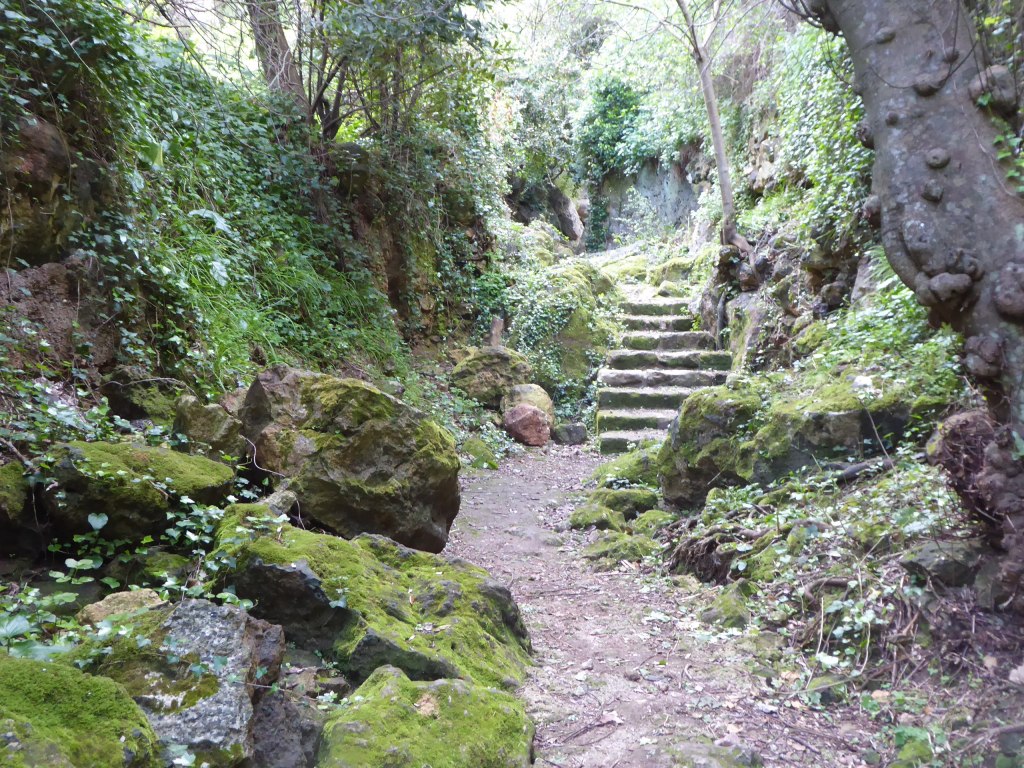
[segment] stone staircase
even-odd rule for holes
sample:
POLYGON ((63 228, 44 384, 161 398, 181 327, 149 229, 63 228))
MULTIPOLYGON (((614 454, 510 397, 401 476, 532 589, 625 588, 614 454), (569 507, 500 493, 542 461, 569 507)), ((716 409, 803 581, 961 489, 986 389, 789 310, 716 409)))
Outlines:
POLYGON ((685 302, 677 299, 637 298, 624 304, 622 320, 627 329, 622 339, 622 348, 609 353, 605 367, 599 371, 597 427, 601 454, 626 452, 630 443, 663 439, 683 400, 698 389, 722 384, 731 366, 731 354, 714 350, 714 339, 709 333, 692 330, 694 322, 687 310, 685 302))

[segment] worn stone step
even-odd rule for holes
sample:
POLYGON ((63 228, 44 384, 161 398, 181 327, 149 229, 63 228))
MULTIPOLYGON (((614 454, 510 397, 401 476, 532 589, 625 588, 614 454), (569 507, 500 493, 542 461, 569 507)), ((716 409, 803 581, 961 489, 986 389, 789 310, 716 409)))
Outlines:
POLYGON ((638 330, 689 331, 694 327, 694 320, 691 316, 677 315, 625 315, 620 318, 627 329, 638 330))
POLYGON ((665 409, 661 410, 649 409, 618 409, 614 410, 599 410, 597 416, 597 427, 599 434, 608 431, 654 429, 667 429, 677 414, 677 409, 665 409))
POLYGON ((651 299, 639 301, 628 301, 622 304, 621 308, 623 313, 631 315, 681 315, 686 313, 688 309, 688 302, 683 299, 651 299))
POLYGON ((698 390, 693 388, 679 387, 608 387, 598 390, 598 407, 611 409, 620 408, 636 408, 677 409, 688 396, 698 390))
POLYGON ((627 452, 634 446, 638 446, 644 443, 664 441, 666 434, 665 430, 653 430, 613 431, 602 433, 598 439, 600 453, 607 455, 627 452))
POLYGON ((635 331, 624 334, 622 338, 622 346, 628 349, 643 350, 683 350, 712 349, 714 345, 714 337, 706 332, 699 332, 635 331))
POLYGON ((691 388, 696 388, 723 385, 729 372, 714 370, 685 370, 661 368, 629 370, 602 368, 598 373, 597 381, 605 387, 657 387, 661 386, 691 388))
POLYGON ((609 368, 624 369, 670 368, 697 370, 729 370, 732 362, 730 353, 724 352, 702 351, 651 351, 622 349, 610 352, 607 363, 609 368))

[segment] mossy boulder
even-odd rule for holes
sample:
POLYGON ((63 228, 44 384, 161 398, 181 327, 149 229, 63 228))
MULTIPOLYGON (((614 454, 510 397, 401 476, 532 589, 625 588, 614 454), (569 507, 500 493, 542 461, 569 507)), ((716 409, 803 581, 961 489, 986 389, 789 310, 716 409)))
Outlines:
POLYGON ((631 527, 634 533, 645 535, 653 538, 658 532, 670 525, 678 519, 678 516, 668 511, 657 509, 650 509, 637 516, 632 522, 631 527))
POLYGON ((633 487, 629 488, 600 488, 591 492, 588 499, 591 503, 613 509, 622 513, 627 521, 635 519, 642 512, 656 507, 659 501, 658 492, 650 488, 633 487))
POLYGON ((633 253, 602 264, 600 268, 601 272, 615 283, 630 282, 644 282, 648 276, 649 259, 646 253, 633 253))
POLYGON ((657 487, 659 482, 657 457, 661 446, 645 446, 620 455, 614 459, 598 466, 592 474, 591 479, 599 485, 605 487, 616 487, 624 484, 657 487))
POLYGON ((533 369, 533 379, 560 402, 578 400, 583 397, 596 371, 615 339, 616 327, 602 309, 605 298, 613 289, 612 283, 590 264, 578 259, 544 270, 536 279, 535 292, 530 301, 515 309, 510 327, 510 339, 527 357, 533 369))
POLYGON ((582 530, 593 527, 602 530, 609 529, 619 531, 624 530, 626 521, 621 511, 611 509, 608 507, 592 503, 588 503, 574 509, 569 520, 570 527, 575 529, 582 530))
POLYGON ((600 535, 598 539, 584 550, 583 556, 594 563, 595 568, 599 570, 607 570, 613 568, 623 561, 632 562, 639 561, 658 554, 661 550, 661 546, 648 536, 636 535, 614 531, 608 531, 600 535))
POLYGON ((123 687, 110 679, 84 673, 67 664, 13 658, 0 651, 0 732, 4 733, 0 763, 11 768, 34 768, 38 766, 53 766, 60 768, 162 768, 164 761, 159 759, 157 739, 144 714, 123 687))
POLYGON ((160 447, 151 447, 133 443, 72 442, 57 445, 50 453, 55 457, 51 472, 55 482, 46 487, 43 496, 50 521, 60 535, 84 534, 94 529, 89 517, 105 516, 107 520, 102 529, 104 537, 137 541, 144 537, 162 532, 168 525, 167 516, 180 497, 187 497, 199 503, 214 504, 221 502, 230 490, 235 472, 223 464, 198 456, 191 456, 160 447))
POLYGON ((206 452, 212 458, 219 459, 223 456, 239 458, 245 455, 246 444, 241 434, 241 422, 230 413, 221 405, 215 403, 205 404, 194 395, 186 395, 177 400, 172 431, 188 438, 192 448, 206 452))
POLYGON ((502 398, 500 409, 504 413, 520 405, 525 404, 533 406, 544 412, 548 420, 549 427, 554 423, 555 415, 554 403, 548 393, 538 384, 521 384, 514 386, 508 394, 502 398))
POLYGON ((284 626, 289 638, 304 647, 315 648, 337 662, 346 676, 355 681, 365 680, 377 667, 388 664, 402 669, 413 679, 461 677, 496 686, 514 686, 521 681, 529 661, 530 643, 523 621, 508 589, 490 579, 487 572, 466 562, 409 549, 383 537, 365 535, 349 540, 283 526, 279 534, 259 532, 259 520, 270 515, 263 505, 238 505, 230 507, 218 534, 219 549, 236 563, 233 573, 225 577, 241 597, 254 600, 253 614, 284 626))
POLYGON ((316 768, 364 768, 368 766, 387 766, 395 768, 420 768, 424 766, 444 766, 448 768, 526 768, 532 764, 534 727, 525 713, 523 704, 510 694, 462 680, 413 681, 395 667, 381 667, 359 688, 348 706, 332 717, 326 726, 316 768))
POLYGON ((414 548, 437 552, 445 547, 449 529, 459 509, 460 494, 458 482, 459 460, 453 437, 423 413, 361 381, 337 378, 280 365, 260 374, 247 393, 240 415, 245 437, 252 443, 253 461, 263 472, 290 477, 288 489, 296 495, 302 515, 335 534, 350 537, 367 532, 384 535, 414 548))
POLYGON ((885 388, 885 382, 850 371, 837 376, 796 383, 789 388, 758 390, 762 380, 739 379, 728 385, 699 391, 685 400, 658 457, 663 496, 668 504, 684 509, 700 508, 711 488, 767 483, 803 468, 825 462, 875 455, 884 449, 880 437, 890 444, 898 442, 913 419, 936 413, 944 404, 933 397, 921 396, 902 387, 885 388))
POLYGON ((655 285, 665 282, 684 283, 694 268, 694 258, 687 256, 671 258, 651 268, 649 272, 649 281, 655 285))
POLYGON ((499 465, 498 459, 493 451, 481 438, 471 437, 465 440, 462 446, 462 452, 470 457, 470 467, 477 468, 498 469, 499 465))
POLYGON ((92 640, 81 656, 91 660, 91 670, 120 682, 143 710, 163 748, 184 747, 213 768, 231 768, 245 764, 254 757, 253 719, 255 702, 278 677, 284 653, 284 634, 282 628, 254 618, 236 606, 219 606, 205 600, 185 600, 175 605, 155 608, 123 621, 132 631, 106 640, 92 640))
POLYGON ((452 384, 483 405, 495 409, 499 409, 502 398, 509 394, 516 385, 528 383, 532 379, 533 371, 526 357, 518 352, 503 346, 485 346, 470 350, 469 354, 456 365, 451 375, 452 384))

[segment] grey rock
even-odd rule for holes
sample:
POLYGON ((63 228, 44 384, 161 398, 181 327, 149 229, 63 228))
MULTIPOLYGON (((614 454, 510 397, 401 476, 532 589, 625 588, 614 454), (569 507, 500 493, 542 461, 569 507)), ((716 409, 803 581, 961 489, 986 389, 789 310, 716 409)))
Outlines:
POLYGON ((561 445, 581 445, 586 442, 588 435, 585 425, 578 423, 561 423, 556 425, 552 428, 551 437, 554 442, 561 445))
POLYGON ((240 433, 242 423, 220 404, 204 404, 194 395, 185 395, 178 399, 175 408, 173 431, 186 436, 190 442, 208 446, 215 458, 224 455, 238 457, 244 456, 246 444, 240 433))
POLYGON ((959 539, 961 540, 930 541, 910 551, 901 559, 900 564, 909 572, 921 578, 948 587, 961 587, 972 583, 986 557, 992 554, 991 548, 978 539, 959 539))
POLYGON ((289 695, 283 691, 272 691, 261 698, 255 709, 253 718, 254 748, 253 768, 313 768, 316 763, 316 758, 326 717, 310 700, 300 696, 289 695))

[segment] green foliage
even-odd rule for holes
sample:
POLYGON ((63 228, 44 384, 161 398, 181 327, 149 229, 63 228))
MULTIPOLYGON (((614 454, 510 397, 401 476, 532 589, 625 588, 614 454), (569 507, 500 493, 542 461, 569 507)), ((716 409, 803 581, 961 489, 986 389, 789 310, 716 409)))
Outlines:
POLYGON ((784 38, 780 46, 779 61, 771 77, 762 82, 754 97, 766 115, 778 114, 769 124, 770 136, 776 147, 776 174, 787 183, 810 187, 805 199, 806 213, 799 218, 806 234, 838 239, 855 228, 861 204, 868 191, 872 153, 860 144, 854 133, 864 113, 859 97, 852 91, 852 65, 844 47, 818 30, 806 28, 784 38))
POLYGON ((635 127, 643 97, 642 93, 626 81, 611 76, 598 79, 592 86, 588 108, 577 125, 575 137, 579 164, 578 174, 581 178, 599 181, 616 169, 629 170, 648 157, 650 153, 643 148, 634 146, 627 140, 635 127))

